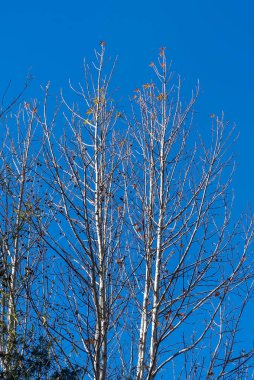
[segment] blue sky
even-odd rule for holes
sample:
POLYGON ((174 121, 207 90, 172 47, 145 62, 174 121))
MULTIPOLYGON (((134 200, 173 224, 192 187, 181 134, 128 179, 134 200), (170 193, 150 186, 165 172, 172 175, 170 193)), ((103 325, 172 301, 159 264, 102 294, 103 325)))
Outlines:
POLYGON ((166 46, 169 59, 173 61, 173 71, 180 74, 184 81, 186 95, 194 88, 199 78, 201 87, 199 101, 196 107, 198 113, 196 122, 200 130, 207 134, 211 120, 207 116, 212 113, 220 114, 223 109, 226 119, 237 124, 241 136, 234 149, 237 156, 238 167, 234 182, 237 208, 245 207, 248 201, 253 205, 253 185, 254 181, 252 172, 254 127, 253 122, 254 80, 254 25, 253 21, 254 3, 250 0, 242 2, 221 0, 207 1, 180 1, 162 0, 132 1, 98 0, 93 2, 84 0, 62 1, 30 1, 22 2, 16 0, 1 4, 0 17, 1 49, 0 72, 0 93, 4 91, 8 81, 12 80, 12 92, 21 87, 27 74, 31 73, 35 78, 28 96, 40 97, 39 85, 44 84, 50 79, 55 92, 66 85, 69 77, 75 83, 82 79, 82 70, 83 58, 92 59, 94 49, 100 40, 107 41, 107 54, 113 58, 117 55, 119 60, 115 74, 115 80, 119 93, 128 96, 134 88, 149 80, 152 74, 148 67, 149 62, 155 59, 160 46, 166 46))
MULTIPOLYGON (((34 78, 30 89, 27 94, 28 97, 41 97, 40 85, 44 85, 50 80, 55 94, 63 87, 67 86, 69 77, 74 84, 83 79, 82 70, 84 56, 90 62, 93 58, 93 50, 99 46, 99 40, 105 40, 107 44, 107 55, 113 59, 118 55, 118 62, 113 83, 118 89, 119 98, 129 96, 135 88, 148 81, 153 75, 148 63, 155 61, 160 47, 166 46, 168 59, 172 61, 173 72, 181 74, 184 88, 184 96, 188 97, 199 79, 200 83, 200 96, 195 108, 197 112, 195 124, 204 135, 208 136, 211 123, 210 114, 214 113, 220 115, 224 110, 226 120, 236 124, 241 136, 233 149, 237 157, 237 169, 233 186, 236 196, 235 204, 237 215, 249 203, 254 207, 254 196, 253 192, 254 178, 253 172, 254 154, 253 142, 254 138, 254 123, 253 119, 254 101, 254 0, 218 0, 135 0, 122 1, 110 0, 75 0, 69 1, 63 0, 25 1, 14 0, 1 2, 0 13, 1 54, 0 65, 0 99, 10 79, 12 83, 9 95, 10 97, 21 89, 27 75, 31 73, 34 78)), ((251 320, 248 329, 253 329, 251 320)))

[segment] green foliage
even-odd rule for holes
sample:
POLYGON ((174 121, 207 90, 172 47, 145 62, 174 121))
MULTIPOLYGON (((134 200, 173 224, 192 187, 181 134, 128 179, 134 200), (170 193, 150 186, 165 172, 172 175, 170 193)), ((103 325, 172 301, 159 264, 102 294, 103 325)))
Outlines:
MULTIPOLYGON (((5 362, 8 369, 0 369, 0 379, 9 380, 34 380, 38 379, 47 380, 78 380, 83 378, 84 370, 80 367, 76 366, 72 368, 64 367, 59 370, 57 367, 54 356, 53 356, 50 348, 51 344, 46 338, 41 336, 34 346, 26 347, 23 353, 19 353, 17 349, 10 357, 4 353, 0 353, 1 359, 5 362)), ((18 347, 20 342, 16 342, 18 347)))
POLYGON ((83 369, 77 366, 74 369, 64 368, 59 371, 61 372, 55 372, 50 378, 50 380, 79 380, 84 378, 85 373, 83 369))

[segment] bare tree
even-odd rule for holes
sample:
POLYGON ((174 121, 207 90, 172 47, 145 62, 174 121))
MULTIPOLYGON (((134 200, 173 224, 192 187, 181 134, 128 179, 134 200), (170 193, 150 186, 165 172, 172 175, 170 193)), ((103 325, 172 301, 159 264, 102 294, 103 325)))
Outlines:
POLYGON ((64 296, 58 295, 58 299, 62 299, 66 312, 65 335, 76 353, 81 353, 81 363, 90 377, 103 380, 107 376, 114 378, 118 364, 110 360, 117 356, 117 341, 121 335, 119 322, 124 310, 127 306, 126 276, 123 270, 125 257, 121 238, 125 219, 124 190, 122 179, 122 165, 125 141, 120 135, 115 127, 116 123, 122 116, 113 103, 108 90, 112 72, 107 78, 103 73, 105 45, 101 42, 101 52, 96 52, 96 61, 93 68, 97 75, 93 77, 90 67, 85 64, 85 86, 80 84, 78 89, 70 88, 81 101, 72 107, 62 95, 66 128, 62 137, 57 137, 54 122, 47 122, 47 92, 44 107, 45 118, 41 121, 47 141, 44 153, 45 161, 48 166, 48 176, 46 180, 54 194, 52 213, 55 221, 54 226, 47 232, 47 243, 56 254, 62 259, 59 265, 59 290, 64 296))
POLYGON ((24 102, 24 106, 19 106, 18 111, 9 115, 2 120, 0 159, 0 197, 1 207, 0 216, 1 220, 0 237, 0 296, 1 302, 0 327, 1 331, 0 346, 0 377, 8 380, 21 379, 56 378, 62 374, 67 373, 71 378, 76 379, 80 371, 62 360, 65 356, 59 342, 55 338, 53 332, 47 328, 47 322, 55 319, 55 313, 52 304, 55 297, 55 257, 50 252, 44 236, 51 223, 51 214, 47 211, 51 208, 52 197, 43 179, 44 168, 42 154, 44 141, 36 102, 24 102))
MULTIPOLYGON (((26 132, 19 128, 16 140, 7 133, 8 143, 4 140, 1 156, 3 185, 1 198, 4 222, 1 232, 2 266, 2 290, 7 283, 8 291, 2 291, 2 328, 6 329, 1 339, 1 366, 9 366, 5 358, 11 357, 13 343, 18 330, 22 311, 27 324, 43 332, 57 366, 41 376, 50 379, 61 378, 59 372, 65 365, 69 378, 114 379, 247 379, 252 376, 253 350, 251 344, 241 342, 244 313, 253 291, 253 262, 251 248, 253 236, 253 217, 250 212, 235 222, 232 216, 231 182, 235 166, 230 151, 236 137, 235 128, 228 125, 222 117, 211 115, 211 137, 207 142, 207 133, 202 139, 194 125, 194 107, 198 93, 198 88, 187 102, 182 102, 180 77, 176 81, 168 70, 164 47, 160 51, 157 64, 150 65, 154 73, 154 80, 135 90, 130 110, 124 113, 114 101, 110 86, 113 69, 108 70, 105 55, 105 44, 102 40, 100 51, 96 51, 93 66, 84 65, 84 82, 75 87, 70 83, 71 101, 62 93, 56 110, 50 118, 49 83, 45 89, 45 101, 37 106, 25 105, 28 117, 26 132), (36 139, 37 152, 30 155, 31 142, 36 139), (32 123, 36 123, 39 134, 33 132, 32 123), (18 306, 24 297, 24 310, 18 306)), ((19 126, 23 116, 22 110, 17 120, 19 126)))
MULTIPOLYGON (((20 108, 15 116, 11 116, 2 120, 2 141, 0 151, 0 196, 1 208, 0 215, 1 219, 0 236, 0 287, 1 303, 0 326, 1 330, 0 347, 0 358, 1 374, 6 378, 16 378, 22 369, 23 365, 23 359, 27 353, 27 349, 32 347, 41 334, 36 316, 32 309, 28 294, 32 293, 38 306, 39 300, 37 296, 41 290, 39 286, 39 278, 41 281, 41 263, 47 249, 42 237, 40 229, 35 227, 39 225, 45 214, 44 196, 41 191, 40 177, 36 175, 37 168, 40 164, 39 160, 41 144, 37 143, 38 135, 36 127, 36 106, 32 107, 25 102, 25 106, 20 108)), ((25 370, 21 373, 25 375, 25 370)))
MULTIPOLYGON (((165 378, 227 378, 236 375, 235 370, 239 368, 239 354, 236 342, 240 319, 247 301, 252 294, 253 269, 251 256, 248 251, 253 235, 253 217, 243 227, 241 221, 234 226, 231 219, 231 203, 228 191, 234 169, 228 149, 234 139, 234 128, 229 128, 223 120, 212 115, 212 139, 208 148, 192 127, 193 109, 198 91, 194 93, 187 105, 182 104, 180 94, 181 84, 180 79, 176 82, 168 75, 165 51, 161 48, 158 65, 152 64, 157 84, 151 82, 136 90, 135 98, 137 105, 131 127, 133 154, 130 160, 132 176, 126 180, 125 190, 128 203, 128 216, 133 229, 132 249, 136 254, 130 256, 130 265, 135 268, 132 292, 139 313, 137 333, 140 341, 136 343, 137 357, 136 379, 153 379, 164 370, 165 378)), ((252 348, 243 357, 251 359, 252 348)))

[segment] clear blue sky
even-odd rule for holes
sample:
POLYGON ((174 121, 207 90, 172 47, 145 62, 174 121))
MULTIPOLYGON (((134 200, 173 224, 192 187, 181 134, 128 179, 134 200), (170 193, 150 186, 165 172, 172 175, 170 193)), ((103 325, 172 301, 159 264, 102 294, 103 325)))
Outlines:
MULTIPOLYGON (((173 71, 180 74, 184 81, 185 94, 190 93, 199 79, 201 91, 198 103, 196 107, 198 128, 207 135, 211 121, 208 114, 225 112, 225 118, 236 124, 241 135, 234 148, 237 158, 238 165, 233 187, 236 193, 236 214, 249 203, 254 207, 254 175, 253 171, 254 157, 254 24, 254 0, 136 0, 121 1, 111 0, 53 0, 27 1, 13 0, 1 1, 0 14, 1 55, 0 64, 0 100, 9 80, 13 80, 10 95, 21 88, 28 73, 32 74, 34 78, 28 97, 41 97, 40 84, 44 85, 50 80, 55 93, 62 87, 66 87, 69 77, 74 83, 82 80, 82 72, 83 58, 93 59, 93 49, 97 47, 100 40, 105 40, 107 44, 107 54, 113 58, 118 54, 118 61, 114 83, 118 86, 119 95, 129 96, 133 89, 148 81, 152 73, 148 66, 151 61, 155 60, 160 46, 166 46, 168 58, 173 61, 173 71)), ((247 324, 253 329, 252 320, 247 324)))
POLYGON ((210 1, 198 0, 187 0, 127 1, 103 0, 91 1, 82 0, 21 1, 14 0, 10 2, 1 2, 0 19, 1 49, 0 72, 0 94, 4 91, 9 79, 13 82, 13 91, 21 86, 28 72, 32 73, 35 78, 30 92, 32 96, 40 96, 39 85, 44 84, 50 79, 56 90, 66 84, 69 77, 75 82, 82 80, 82 64, 84 55, 91 60, 94 47, 98 47, 98 40, 107 41, 107 52, 111 57, 119 56, 119 64, 114 76, 120 92, 127 94, 134 88, 148 80, 150 75, 148 63, 155 59, 159 47, 166 46, 169 59, 173 61, 173 70, 181 75, 185 81, 186 93, 192 89, 199 78, 201 85, 200 100, 196 108, 199 112, 199 128, 209 129, 209 114, 224 111, 227 119, 237 124, 240 132, 240 138, 235 148, 237 154, 238 168, 234 184, 237 208, 246 205, 248 201, 253 205, 254 201, 253 190, 254 178, 252 169, 254 154, 253 144, 254 134, 253 116, 254 90, 254 2, 250 0, 241 1, 217 0, 210 1))

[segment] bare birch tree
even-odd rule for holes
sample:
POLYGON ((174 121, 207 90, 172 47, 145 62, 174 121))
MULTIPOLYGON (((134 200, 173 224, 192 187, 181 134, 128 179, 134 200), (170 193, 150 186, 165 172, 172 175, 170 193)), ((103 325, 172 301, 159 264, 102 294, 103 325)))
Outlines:
POLYGON ((248 253, 253 234, 253 217, 244 226, 240 224, 233 225, 231 218, 231 202, 228 192, 234 170, 228 150, 235 137, 233 128, 229 128, 222 118, 212 116, 212 136, 208 148, 192 127, 193 109, 198 91, 193 94, 189 103, 185 106, 181 100, 181 81, 174 82, 168 74, 165 52, 162 47, 157 65, 151 63, 156 83, 151 82, 144 84, 142 89, 137 89, 135 97, 138 110, 134 109, 134 120, 131 126, 133 153, 130 163, 132 175, 126 182, 126 198, 128 202, 128 214, 133 231, 132 248, 136 255, 130 256, 131 266, 135 268, 134 281, 131 287, 136 306, 139 311, 137 334, 138 338, 136 379, 154 379, 161 374, 162 378, 190 379, 203 378, 244 378, 237 374, 241 364, 252 357, 252 348, 241 357, 236 343, 240 320, 247 301, 252 294, 252 283, 253 279, 252 258, 248 253))
POLYGON ((47 93, 45 102, 43 126, 47 144, 44 154, 48 167, 48 183, 55 195, 52 207, 55 225, 47 235, 47 241, 52 250, 62 259, 59 269, 58 279, 62 295, 57 296, 63 301, 69 322, 65 326, 65 335, 71 343, 74 352, 81 354, 81 364, 85 369, 87 376, 101 380, 107 377, 115 378, 118 363, 114 361, 117 356, 117 342, 121 335, 120 319, 127 305, 128 295, 125 284, 126 277, 123 269, 125 257, 121 237, 125 220, 124 189, 121 185, 122 177, 122 162, 125 152, 125 141, 116 130, 115 124, 122 116, 113 103, 109 90, 111 75, 105 76, 103 70, 104 64, 104 43, 101 42, 101 52, 96 52, 96 61, 93 66, 94 76, 89 66, 85 63, 85 85, 80 84, 78 89, 71 88, 80 101, 71 106, 62 95, 66 128, 62 137, 57 137, 53 123, 47 122, 47 93))

